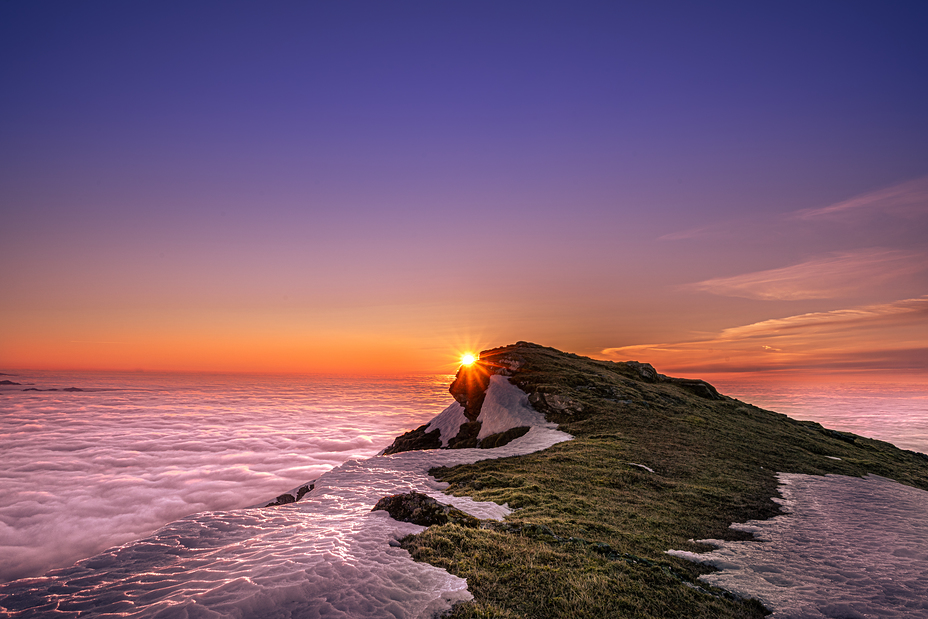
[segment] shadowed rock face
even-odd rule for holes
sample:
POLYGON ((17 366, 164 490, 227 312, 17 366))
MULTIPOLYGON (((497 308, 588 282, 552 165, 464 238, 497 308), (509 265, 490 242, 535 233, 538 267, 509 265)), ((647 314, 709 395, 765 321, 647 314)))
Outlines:
POLYGON ((396 438, 392 444, 384 451, 384 455, 388 455, 401 452, 417 450, 437 449, 442 446, 440 431, 436 429, 430 432, 426 432, 427 424, 425 424, 396 438))
POLYGON ((473 423, 477 420, 488 388, 491 375, 495 373, 493 365, 488 364, 481 359, 470 366, 462 366, 459 370, 456 377, 449 390, 454 399, 463 406, 465 417, 473 423))
POLYGON ((484 449, 489 449, 503 446, 514 440, 523 436, 529 432, 530 426, 523 426, 509 429, 505 431, 490 435, 479 441, 478 447, 484 449))
POLYGON ((468 448, 473 448, 478 446, 478 436, 481 429, 482 423, 478 421, 473 421, 462 424, 457 435, 448 441, 448 447, 453 449, 468 448))
POLYGON ((449 505, 442 504, 427 495, 416 492, 387 496, 379 500, 372 510, 385 510, 396 520, 427 527, 436 524, 444 524, 451 523, 463 526, 476 527, 480 524, 479 520, 449 505))

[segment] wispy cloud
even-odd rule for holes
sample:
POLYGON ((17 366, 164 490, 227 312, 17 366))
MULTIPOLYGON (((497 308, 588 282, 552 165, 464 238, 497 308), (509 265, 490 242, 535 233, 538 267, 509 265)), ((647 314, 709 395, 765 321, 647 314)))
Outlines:
POLYGON ((928 175, 863 194, 829 205, 792 211, 780 215, 751 217, 740 219, 730 219, 707 223, 680 231, 670 232, 657 238, 662 241, 674 241, 748 235, 763 229, 768 233, 774 230, 789 236, 791 228, 796 226, 798 221, 810 223, 840 220, 846 222, 858 219, 860 224, 882 215, 892 215, 908 219, 928 217, 928 175))
POLYGON ((607 348, 600 354, 615 361, 632 359, 653 363, 659 370, 686 373, 803 370, 811 369, 841 371, 864 369, 928 372, 928 295, 889 303, 797 315, 728 328, 713 336, 693 341, 607 348))
POLYGON ((865 194, 837 203, 824 207, 800 210, 792 214, 792 217, 806 220, 875 211, 884 212, 892 212, 905 215, 928 213, 928 176, 926 176, 865 194))
POLYGON ((701 238, 722 232, 730 226, 726 223, 719 223, 717 224, 705 225, 663 235, 657 238, 659 240, 668 241, 701 238))
POLYGON ((789 266, 728 277, 710 279, 687 285, 688 289, 725 296, 765 300, 791 300, 835 298, 878 283, 924 270, 928 264, 923 253, 875 248, 830 254, 789 266))

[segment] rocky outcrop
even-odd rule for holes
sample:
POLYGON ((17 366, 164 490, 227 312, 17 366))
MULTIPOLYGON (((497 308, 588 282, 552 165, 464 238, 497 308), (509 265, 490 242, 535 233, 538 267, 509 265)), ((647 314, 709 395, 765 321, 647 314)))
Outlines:
MULTIPOLYGON (((480 359, 471 366, 462 366, 450 388, 450 392, 462 409, 466 421, 459 426, 455 435, 446 441, 446 448, 452 449, 473 448, 491 448, 500 447, 526 434, 530 430, 527 426, 510 429, 479 439, 483 422, 479 419, 492 376, 497 375, 512 376, 523 364, 518 358, 508 356, 496 357, 488 350, 489 357, 480 359)), ((432 424, 426 424, 397 438, 383 453, 387 455, 414 450, 443 448, 439 430, 426 431, 432 424)))
POLYGON ((296 502, 296 498, 292 495, 288 493, 283 494, 278 496, 275 501, 266 505, 266 507, 284 505, 296 502))
POLYGON ((392 444, 382 454, 387 455, 408 451, 434 449, 442 448, 442 443, 439 429, 428 432, 426 430, 429 424, 425 424, 396 438, 392 444))
POLYGON ((554 422, 561 423, 575 419, 579 414, 583 412, 583 404, 569 397, 557 394, 536 391, 529 395, 529 402, 536 410, 545 414, 546 418, 550 418, 554 422))
POLYGON ((457 402, 463 406, 465 416, 472 422, 477 421, 489 384, 490 376, 495 373, 493 366, 482 360, 479 360, 470 366, 462 366, 459 370, 454 381, 449 388, 450 392, 457 402))
MULTIPOLYGON (((499 447, 525 434, 528 429, 515 428, 479 439, 482 423, 479 419, 491 378, 494 374, 510 377, 511 382, 527 393, 530 406, 544 415, 547 421, 560 424, 581 421, 590 414, 582 400, 585 395, 596 396, 614 402, 620 401, 627 396, 612 391, 610 387, 590 382, 590 374, 570 379, 575 372, 570 365, 583 357, 534 344, 520 341, 515 344, 481 352, 478 360, 474 364, 460 368, 449 390, 451 394, 463 409, 466 422, 460 425, 456 435, 449 439, 445 436, 447 449, 499 447), (563 366, 567 384, 557 385, 536 382, 541 359, 563 366)), ((585 360, 601 365, 609 375, 619 374, 639 382, 655 384, 671 384, 700 397, 712 400, 725 400, 712 385, 702 380, 669 377, 659 373, 651 364, 634 361, 621 362, 585 360)), ((397 438, 383 454, 392 454, 414 450, 443 448, 441 433, 436 429, 426 433, 428 423, 397 438)))
POLYGON ((8 380, 0 380, 0 385, 20 385, 20 383, 8 380))
POLYGON ((314 484, 308 484, 310 485, 305 485, 299 488, 297 492, 296 501, 300 500, 310 491, 314 488, 314 484))
POLYGON ((503 446, 516 439, 527 434, 530 429, 529 425, 513 428, 508 430, 487 436, 478 443, 478 447, 484 449, 489 449, 503 446))
POLYGON ((478 436, 482 426, 482 423, 478 421, 473 421, 462 424, 457 435, 453 438, 449 440, 448 447, 452 449, 469 448, 473 448, 478 447, 478 436))
POLYGON ((623 362, 625 366, 633 371, 639 377, 646 382, 655 383, 670 383, 679 386, 695 395, 708 399, 717 400, 721 400, 725 397, 720 395, 715 387, 703 380, 697 379, 674 378, 658 373, 651 364, 634 361, 623 362))
POLYGON ((413 491, 409 493, 387 496, 379 500, 371 511, 385 510, 396 520, 426 527, 451 523, 471 527, 479 527, 480 520, 453 507, 441 503, 427 495, 413 491))
POLYGON ((278 496, 274 502, 269 503, 264 507, 270 507, 286 505, 294 503, 300 500, 309 492, 314 489, 314 484, 308 484, 298 488, 296 498, 292 494, 286 493, 278 496))
POLYGON ((698 379, 688 379, 667 377, 662 375, 663 382, 667 382, 681 387, 686 390, 700 397, 712 400, 722 400, 726 398, 720 394, 715 387, 705 381, 698 379))

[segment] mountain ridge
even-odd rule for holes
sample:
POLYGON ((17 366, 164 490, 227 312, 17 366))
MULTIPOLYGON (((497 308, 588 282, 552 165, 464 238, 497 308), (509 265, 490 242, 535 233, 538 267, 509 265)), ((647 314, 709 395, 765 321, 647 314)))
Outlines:
POLYGON ((928 456, 759 408, 721 394, 706 381, 665 377, 647 363, 600 361, 525 342, 483 351, 476 365, 460 369, 450 390, 471 424, 477 424, 489 377, 501 375, 524 392, 532 407, 575 439, 534 454, 430 471, 438 480, 449 483, 448 493, 504 503, 515 509, 502 526, 467 528, 451 524, 434 526, 401 542, 413 556, 466 578, 475 600, 455 606, 451 617, 664 617, 761 617, 767 612, 758 601, 741 599, 695 580, 713 569, 665 554, 670 548, 702 553, 708 548, 693 539, 752 540, 752 534, 728 528, 730 524, 779 516, 777 472, 860 477, 875 474, 928 491, 928 456))

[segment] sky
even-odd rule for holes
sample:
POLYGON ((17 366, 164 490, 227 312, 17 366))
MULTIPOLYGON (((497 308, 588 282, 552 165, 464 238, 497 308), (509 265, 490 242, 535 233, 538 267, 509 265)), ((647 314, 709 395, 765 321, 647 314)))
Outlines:
POLYGON ((526 340, 597 358, 650 362, 661 372, 680 375, 796 372, 808 376, 904 375, 928 382, 928 6, 921 2, 641 3, 499 2, 56 2, 0 3, 0 368, 273 372, 389 373, 453 371, 458 353, 526 340))

